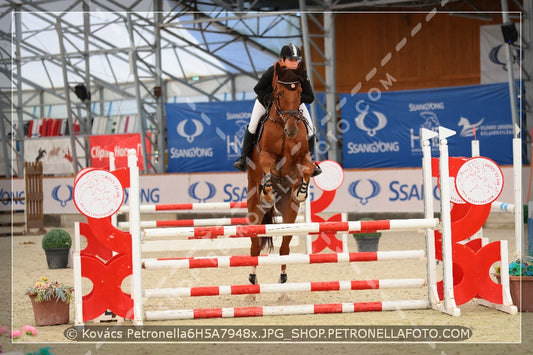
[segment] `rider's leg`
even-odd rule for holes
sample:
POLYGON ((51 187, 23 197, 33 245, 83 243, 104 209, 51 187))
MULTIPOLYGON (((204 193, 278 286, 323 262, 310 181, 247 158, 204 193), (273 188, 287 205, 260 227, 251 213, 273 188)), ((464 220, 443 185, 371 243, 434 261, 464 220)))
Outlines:
POLYGON ((250 122, 245 132, 245 133, 241 155, 233 164, 234 167, 239 170, 245 172, 247 165, 247 159, 251 153, 255 145, 256 141, 256 133, 259 122, 262 116, 265 114, 266 110, 258 100, 256 100, 252 112, 250 122))
POLYGON ((266 108, 256 99, 254 103, 254 106, 251 114, 250 123, 249 121, 248 131, 253 134, 256 134, 259 123, 261 119, 265 114, 266 112, 266 108))
MULTIPOLYGON (((300 106, 300 110, 302 111, 302 115, 304 116, 307 121, 309 125, 308 136, 308 144, 310 153, 313 158, 314 154, 315 141, 314 130, 314 125, 313 121, 310 116, 309 112, 306 107, 306 105, 302 103, 300 106)), ((314 163, 315 167, 312 175, 313 177, 318 175, 323 172, 322 171, 321 169, 315 161, 314 163)))
POLYGON ((303 102, 299 107, 302 113, 302 114, 308 123, 308 129, 309 127, 308 133, 308 137, 314 135, 314 123, 306 106, 303 102))

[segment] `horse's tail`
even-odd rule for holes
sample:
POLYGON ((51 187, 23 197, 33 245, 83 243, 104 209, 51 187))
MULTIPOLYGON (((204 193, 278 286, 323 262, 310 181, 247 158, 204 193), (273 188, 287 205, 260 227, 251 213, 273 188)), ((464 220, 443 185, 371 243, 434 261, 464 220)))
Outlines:
MULTIPOLYGON (((270 253, 273 249, 273 238, 271 237, 260 237, 260 250, 262 250, 267 246, 268 253, 269 251, 270 253)), ((264 215, 262 220, 262 224, 272 224, 273 222, 273 214, 274 208, 270 208, 264 215)))

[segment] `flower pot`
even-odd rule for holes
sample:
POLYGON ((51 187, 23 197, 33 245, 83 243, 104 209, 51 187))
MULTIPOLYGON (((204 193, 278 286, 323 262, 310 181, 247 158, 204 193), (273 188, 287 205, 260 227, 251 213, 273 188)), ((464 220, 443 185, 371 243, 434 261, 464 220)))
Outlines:
POLYGON ((53 248, 51 249, 44 249, 45 251, 47 262, 49 269, 55 269, 66 268, 68 264, 70 248, 53 248))
POLYGON ((509 276, 511 299, 512 297, 513 302, 517 307, 518 311, 523 312, 533 312, 533 276, 509 276), (521 281, 522 292, 520 295, 520 282, 521 281))
POLYGON ((31 300, 34 314, 35 321, 37 326, 43 326, 65 324, 69 323, 69 303, 61 301, 57 301, 54 299, 39 302, 35 301, 36 295, 29 295, 31 300))
POLYGON ((378 250, 378 246, 380 237, 380 234, 375 236, 355 237, 359 253, 360 252, 374 252, 378 250))

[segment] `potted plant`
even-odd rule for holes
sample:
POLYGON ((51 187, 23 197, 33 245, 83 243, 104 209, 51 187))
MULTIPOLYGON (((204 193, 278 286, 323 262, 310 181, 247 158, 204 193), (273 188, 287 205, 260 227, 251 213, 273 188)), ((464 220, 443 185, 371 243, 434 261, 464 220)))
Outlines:
POLYGON ((45 251, 48 267, 51 269, 66 268, 68 264, 70 248, 72 244, 72 240, 69 233, 62 229, 52 229, 45 234, 42 240, 42 247, 45 251))
POLYGON ((73 287, 55 281, 51 282, 45 277, 41 277, 41 279, 28 288, 25 294, 29 296, 32 303, 36 325, 53 325, 69 323, 69 304, 73 298, 73 287))
MULTIPOLYGON (((374 252, 378 250, 379 240, 381 236, 381 232, 373 231, 369 231, 365 232, 356 232, 352 234, 357 244, 358 250, 360 252, 374 252)), ((360 220, 373 220, 370 218, 364 218, 360 220)))
POLYGON ((527 256, 522 259, 517 259, 509 264, 509 281, 511 297, 513 299, 513 303, 517 306, 518 311, 523 312, 533 312, 533 257, 527 256))

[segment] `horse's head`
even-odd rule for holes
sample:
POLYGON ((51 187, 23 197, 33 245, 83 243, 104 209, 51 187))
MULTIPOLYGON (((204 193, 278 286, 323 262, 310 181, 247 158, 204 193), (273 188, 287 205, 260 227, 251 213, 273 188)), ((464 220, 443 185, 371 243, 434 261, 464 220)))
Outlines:
POLYGON ((300 105, 300 97, 302 90, 301 84, 302 78, 302 73, 303 69, 300 64, 297 69, 282 68, 277 62, 275 66, 273 81, 273 92, 274 102, 273 107, 279 117, 283 122, 284 133, 286 134, 288 138, 294 138, 298 132, 298 123, 302 120, 302 115, 299 109, 300 105))

